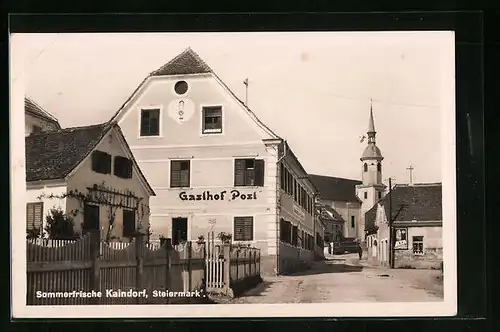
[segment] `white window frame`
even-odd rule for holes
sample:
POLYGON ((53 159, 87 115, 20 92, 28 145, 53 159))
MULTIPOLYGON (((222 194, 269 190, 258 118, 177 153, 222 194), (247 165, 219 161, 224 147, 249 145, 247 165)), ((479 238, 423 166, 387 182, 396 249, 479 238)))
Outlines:
POLYGON ((164 110, 163 105, 150 105, 146 106, 141 106, 137 108, 138 118, 138 124, 137 131, 138 129, 137 135, 138 139, 148 139, 163 138, 163 120, 164 110), (158 135, 146 136, 141 136, 141 131, 142 111, 145 110, 159 110, 159 118, 158 122, 159 128, 159 133, 158 135))
POLYGON ((225 114, 226 114, 225 108, 223 104, 200 104, 199 115, 200 113, 200 121, 199 125, 200 131, 200 137, 220 136, 224 136, 226 131, 226 118, 225 114), (212 132, 204 133, 203 126, 204 120, 204 116, 203 109, 209 107, 220 107, 221 109, 222 117, 221 122, 222 120, 222 131, 220 132, 212 132))

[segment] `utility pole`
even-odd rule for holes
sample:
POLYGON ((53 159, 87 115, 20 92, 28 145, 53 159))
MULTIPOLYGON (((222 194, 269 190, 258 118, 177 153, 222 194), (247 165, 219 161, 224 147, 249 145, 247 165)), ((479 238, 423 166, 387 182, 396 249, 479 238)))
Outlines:
POLYGON ((243 83, 245 86, 245 106, 249 107, 248 106, 248 88, 249 82, 247 77, 243 82, 243 83))
POLYGON ((392 179, 393 178, 389 177, 389 217, 388 215, 389 221, 389 257, 390 267, 394 269, 394 237, 393 226, 392 207, 392 179))

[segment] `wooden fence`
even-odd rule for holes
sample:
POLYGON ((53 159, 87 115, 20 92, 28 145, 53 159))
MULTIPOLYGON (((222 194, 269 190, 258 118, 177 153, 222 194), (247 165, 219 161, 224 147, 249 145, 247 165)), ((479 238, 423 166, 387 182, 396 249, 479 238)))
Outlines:
POLYGON ((84 238, 61 245, 42 245, 27 241, 27 305, 138 304, 184 303, 200 294, 192 291, 202 289, 205 275, 205 254, 204 245, 188 242, 184 245, 173 248, 168 240, 160 246, 145 245, 141 236, 129 243, 109 245, 100 241, 99 234, 87 234, 84 238))
POLYGON ((234 246, 228 244, 224 245, 208 245, 206 257, 206 288, 207 292, 212 293, 231 295, 233 288, 242 288, 238 285, 244 284, 247 280, 251 280, 256 277, 260 277, 260 251, 258 248, 234 246))

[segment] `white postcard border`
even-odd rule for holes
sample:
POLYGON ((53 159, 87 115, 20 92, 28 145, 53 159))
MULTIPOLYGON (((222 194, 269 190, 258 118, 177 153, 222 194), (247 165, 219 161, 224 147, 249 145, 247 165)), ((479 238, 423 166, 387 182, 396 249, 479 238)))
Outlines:
POLYGON ((15 44, 11 35, 10 73, 11 77, 10 131, 11 137, 11 252, 12 256, 11 297, 12 318, 168 318, 223 317, 365 317, 444 316, 452 316, 457 314, 456 236, 456 182, 455 107, 455 75, 454 32, 448 31, 434 32, 443 35, 443 43, 441 44, 442 74, 441 88, 442 94, 441 114, 442 132, 441 138, 443 201, 443 250, 444 272, 444 298, 443 302, 367 303, 315 303, 293 304, 225 304, 203 305, 162 305, 92 306, 26 306, 26 256, 25 226, 26 212, 24 204, 26 190, 25 179, 24 114, 24 84, 27 69, 22 48, 15 44))

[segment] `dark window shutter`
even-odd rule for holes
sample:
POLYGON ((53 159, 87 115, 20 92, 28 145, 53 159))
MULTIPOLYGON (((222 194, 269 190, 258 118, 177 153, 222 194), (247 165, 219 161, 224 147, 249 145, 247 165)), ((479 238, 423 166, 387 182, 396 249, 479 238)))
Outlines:
POLYGON ((254 182, 256 186, 264 186, 264 176, 265 172, 264 169, 265 165, 264 160, 260 159, 256 160, 255 161, 255 178, 254 182))
POLYGON ((114 174, 119 177, 127 179, 132 178, 132 164, 131 160, 125 157, 120 156, 116 156, 115 158, 114 165, 114 174))
POLYGON ((132 210, 123 210, 123 236, 126 237, 132 236, 134 231, 135 231, 135 212, 132 210))
POLYGON ((35 228, 35 224, 34 220, 35 212, 34 204, 32 203, 27 203, 26 208, 26 220, 27 226, 26 224, 27 230, 34 230, 35 228))
POLYGON ((234 180, 234 185, 237 186, 244 186, 245 184, 245 160, 243 159, 235 159, 235 163, 234 180))
POLYGON ((99 173, 104 174, 110 174, 111 172, 111 155, 105 152, 101 151, 94 151, 91 156, 92 160, 92 170, 99 173))
POLYGON ((281 164, 280 167, 280 187, 283 191, 285 188, 285 168, 283 164, 281 164))
POLYGON ((96 172, 99 172, 99 155, 98 151, 94 151, 91 156, 92 160, 92 170, 96 172))
POLYGON ((43 218, 43 202, 39 202, 41 203, 35 203, 34 206, 34 227, 39 230, 42 228, 43 218))

